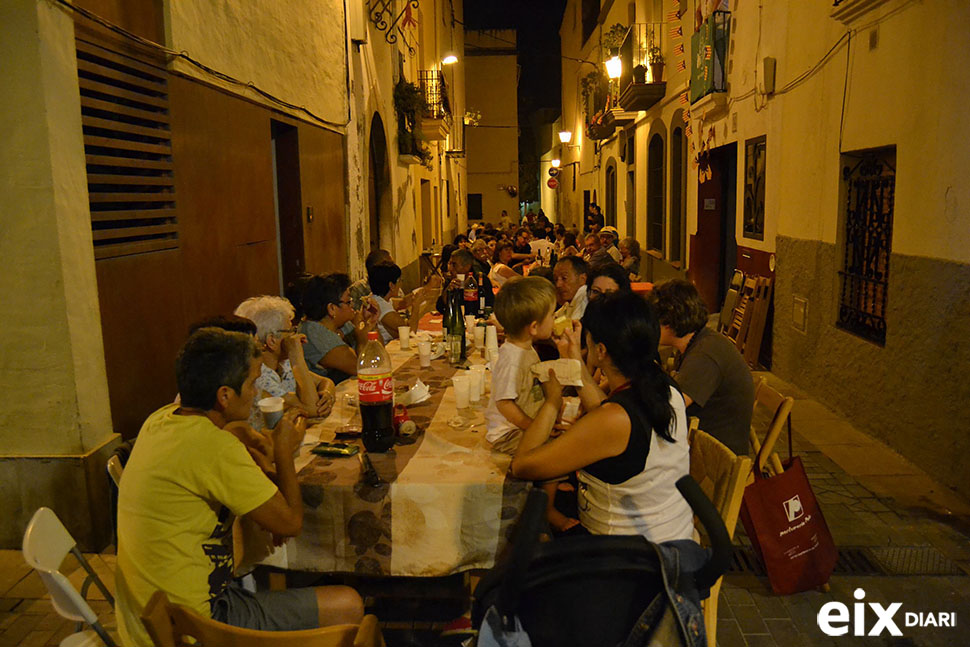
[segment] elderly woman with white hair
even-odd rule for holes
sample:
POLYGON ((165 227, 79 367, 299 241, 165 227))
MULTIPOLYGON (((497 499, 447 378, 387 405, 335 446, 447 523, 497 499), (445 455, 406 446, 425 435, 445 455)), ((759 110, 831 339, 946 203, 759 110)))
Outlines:
POLYGON ((263 420, 257 403, 259 399, 273 396, 282 397, 286 407, 297 407, 312 417, 329 415, 335 399, 333 382, 327 378, 314 375, 307 366, 302 347, 306 340, 305 336, 298 333, 294 327, 294 308, 288 300, 277 296, 263 296, 248 298, 235 309, 234 314, 249 319, 256 325, 258 345, 262 362, 260 375, 255 382, 256 393, 250 417, 250 425, 257 430, 262 428, 263 420))

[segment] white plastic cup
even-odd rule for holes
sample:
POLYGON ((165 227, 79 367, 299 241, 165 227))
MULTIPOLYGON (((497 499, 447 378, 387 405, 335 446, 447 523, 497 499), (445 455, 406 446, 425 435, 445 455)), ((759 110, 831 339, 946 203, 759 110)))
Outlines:
POLYGON ((420 366, 423 367, 430 367, 431 357, 431 341, 418 341, 418 350, 420 366))
POLYGON ((456 376, 452 378, 455 394, 456 406, 459 410, 470 407, 470 390, 471 382, 469 376, 465 375, 463 376, 456 376))
POLYGON ((475 326, 473 330, 474 344, 477 349, 481 350, 484 348, 485 344, 486 327, 482 326, 475 326))
POLYGON ((472 332, 476 326, 477 320, 475 315, 465 315, 465 324, 467 332, 472 332))
POLYGON ((476 364, 470 366, 470 370, 472 374, 476 374, 476 373, 480 375, 480 395, 484 395, 486 388, 486 366, 483 364, 476 364))
POLYGON ((489 325, 486 327, 485 344, 486 348, 498 348, 497 335, 497 328, 493 325, 489 325))
POLYGON ((488 361, 491 364, 493 371, 497 363, 498 357, 498 349, 493 347, 487 347, 487 351, 488 361))
POLYGON ((482 386, 483 373, 480 371, 470 370, 468 374, 469 382, 469 396, 470 402, 475 403, 480 402, 483 389, 482 386))
POLYGON ((561 416, 562 422, 571 424, 578 418, 581 401, 579 397, 565 397, 563 400, 563 406, 561 416))
POLYGON ((401 350, 410 350, 410 326, 398 326, 398 337, 401 350))
POLYGON ((361 429, 361 422, 358 416, 359 412, 358 405, 358 397, 356 392, 352 393, 344 393, 342 396, 344 420, 345 418, 344 432, 350 434, 360 433, 361 429))
POLYGON ((264 423, 265 428, 273 429, 279 421, 283 415, 284 401, 282 397, 269 397, 259 400, 257 404, 263 415, 264 423))

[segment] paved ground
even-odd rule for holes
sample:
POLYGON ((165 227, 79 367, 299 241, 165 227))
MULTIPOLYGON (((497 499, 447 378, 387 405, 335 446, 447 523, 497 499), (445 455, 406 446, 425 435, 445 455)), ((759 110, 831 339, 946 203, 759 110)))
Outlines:
MULTIPOLYGON (((825 407, 769 374, 764 374, 779 390, 796 398, 793 421, 795 451, 801 456, 838 546, 843 553, 862 554, 879 574, 850 563, 837 570, 828 592, 810 592, 784 597, 773 596, 765 578, 739 570, 726 576, 719 604, 718 644, 724 647, 788 647, 844 645, 885 645, 913 647, 959 646, 970 643, 970 503, 933 481, 931 477, 877 441, 860 432, 825 407), (819 609, 828 600, 853 605, 853 590, 864 589, 866 601, 887 606, 895 601, 903 605, 894 617, 903 636, 855 637, 850 623, 849 635, 831 639, 822 633, 815 620, 819 609), (905 613, 956 613, 956 628, 905 627, 905 613)), ((60 619, 53 611, 38 578, 25 566, 19 551, 0 551, 0 647, 56 645, 73 629, 72 623, 60 619)), ((111 586, 114 555, 109 553, 89 556, 95 568, 111 586)), ((94 608, 109 628, 115 625, 112 611, 96 590, 89 593, 94 608)), ((401 623, 394 623, 385 634, 391 644, 404 644, 401 623)), ((79 587, 82 573, 70 556, 63 569, 79 587)), ((432 624, 424 621, 413 633, 427 645, 432 624)), ((865 631, 869 632, 877 620, 874 611, 865 610, 865 631)), ((737 542, 741 547, 749 544, 739 523, 737 542)))

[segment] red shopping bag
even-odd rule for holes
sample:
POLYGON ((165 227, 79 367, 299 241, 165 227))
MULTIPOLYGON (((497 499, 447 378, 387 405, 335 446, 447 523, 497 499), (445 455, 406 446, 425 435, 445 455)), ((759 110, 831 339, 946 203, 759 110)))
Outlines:
MULTIPOLYGON (((777 594, 785 595, 813 589, 827 583, 837 561, 837 550, 799 457, 790 458, 783 463, 784 473, 768 477, 755 471, 755 481, 745 488, 740 515, 745 530, 765 568, 773 591, 777 594)), ((789 443, 791 430, 789 420, 789 443)))

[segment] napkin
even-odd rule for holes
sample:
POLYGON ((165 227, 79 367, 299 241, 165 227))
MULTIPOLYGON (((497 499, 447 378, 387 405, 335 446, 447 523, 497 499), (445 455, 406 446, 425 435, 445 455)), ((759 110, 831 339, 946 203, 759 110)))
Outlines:
POLYGON ((559 359, 541 362, 532 366, 532 372, 543 383, 549 380, 549 370, 553 369, 558 380, 563 386, 569 385, 579 387, 583 386, 581 375, 582 365, 578 359, 563 358, 559 359))
POLYGON ((429 399, 430 395, 429 387, 425 384, 419 378, 411 389, 405 393, 396 397, 396 403, 408 406, 414 405, 425 401, 429 399))

